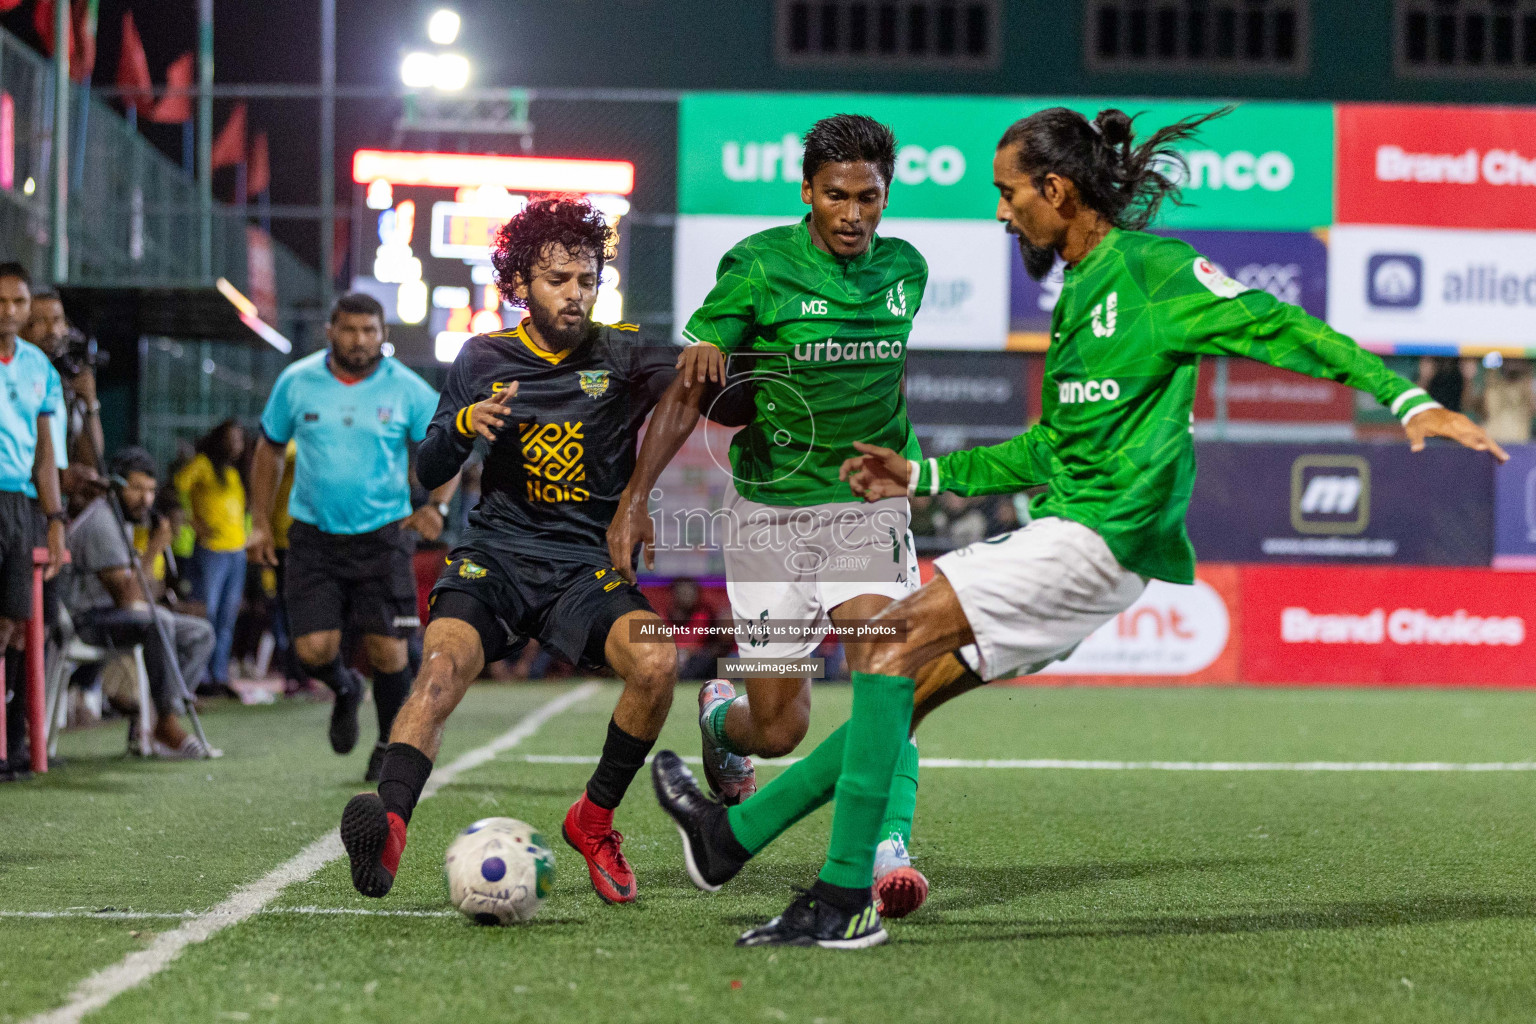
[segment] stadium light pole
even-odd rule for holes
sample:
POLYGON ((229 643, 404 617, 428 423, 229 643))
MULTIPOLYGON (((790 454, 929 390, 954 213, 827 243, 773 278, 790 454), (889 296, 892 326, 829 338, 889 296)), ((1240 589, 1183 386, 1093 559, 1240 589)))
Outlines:
POLYGON ((320 10, 321 30, 321 58, 320 177, 321 236, 320 240, 320 294, 321 316, 327 315, 332 303, 336 270, 334 257, 335 225, 335 182, 334 177, 336 69, 336 15, 335 0, 321 0, 320 10))
POLYGON ((52 278, 56 284, 67 280, 69 263, 68 226, 68 152, 70 92, 69 51, 71 5, 57 2, 54 9, 54 70, 55 74, 53 147, 54 175, 52 197, 52 278))
MULTIPOLYGON (((200 88, 198 98, 198 129, 197 146, 199 218, 199 243, 200 277, 205 283, 213 279, 212 247, 213 243, 212 221, 213 215, 212 158, 214 57, 213 42, 213 0, 198 0, 198 37, 200 88)), ((69 6, 61 3, 58 8, 69 6)))

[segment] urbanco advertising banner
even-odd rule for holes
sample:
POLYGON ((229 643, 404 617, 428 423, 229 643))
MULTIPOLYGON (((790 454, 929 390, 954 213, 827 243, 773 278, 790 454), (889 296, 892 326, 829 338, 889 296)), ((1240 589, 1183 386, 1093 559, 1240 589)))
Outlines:
MULTIPOLYGON (((1328 247, 1319 236, 1310 232, 1246 231, 1158 230, 1163 234, 1183 240, 1228 276, 1251 288, 1263 290, 1320 318, 1327 314, 1328 247)), ((1016 243, 1010 251, 1010 326, 1013 331, 1046 332, 1063 284, 1061 263, 1042 281, 1036 281, 1026 273, 1016 243)))
POLYGON ((1236 682, 1239 669, 1238 627, 1240 622, 1238 570, 1235 566, 1201 564, 1194 586, 1181 586, 1153 579, 1137 602, 1085 639, 1068 658, 1050 665, 1038 674, 1042 681, 1134 683, 1183 682, 1236 682))
POLYGON ((1244 567, 1242 571, 1242 679, 1249 683, 1505 685, 1529 686, 1536 682, 1531 670, 1536 637, 1536 590, 1529 575, 1484 569, 1244 567))
POLYGON ((1386 104, 1342 104, 1337 107, 1338 223, 1536 230, 1536 108, 1386 104))
MULTIPOLYGON (((1536 345, 1536 232, 1455 230, 1428 228, 1341 225, 1330 232, 1329 285, 1329 322, 1339 330, 1362 340, 1517 345, 1536 345)), ((1528 199, 1536 207, 1535 189, 1528 199)))
POLYGON ((1269 563, 1343 563, 1489 566, 1492 552, 1494 461, 1486 454, 1435 441, 1424 452, 1412 453, 1406 443, 1292 445, 1206 441, 1197 445, 1198 473, 1186 523, 1199 558, 1228 562, 1269 563))
POLYGON ((1495 469, 1495 512, 1493 568, 1536 572, 1536 445, 1530 444, 1504 445, 1510 459, 1495 469))
MULTIPOLYGON (((802 136, 818 119, 845 112, 866 114, 891 126, 900 141, 888 215, 906 218, 994 218, 999 196, 992 184, 992 159, 1001 136, 1013 121, 1048 107, 1065 106, 1091 117, 1106 106, 1137 115, 1136 130, 1141 137, 1177 120, 1217 109, 1221 101, 1159 101, 1107 98, 1041 98, 785 93, 692 93, 681 98, 679 113, 679 213, 798 216, 802 136)), ((1333 111, 1328 103, 1240 103, 1232 113, 1202 126, 1197 137, 1179 147, 1188 163, 1183 206, 1166 205, 1157 224, 1168 227, 1309 230, 1333 221, 1333 111)))
MULTIPOLYGON (((1007 332, 1007 248, 1014 243, 998 224, 989 221, 887 218, 880 223, 879 234, 904 239, 916 247, 929 264, 929 276, 909 342, 914 347, 1003 349, 1007 332)), ((674 249, 674 335, 680 339, 688 317, 701 305, 714 284, 719 261, 730 248, 750 234, 793 221, 794 216, 679 216, 674 249)))

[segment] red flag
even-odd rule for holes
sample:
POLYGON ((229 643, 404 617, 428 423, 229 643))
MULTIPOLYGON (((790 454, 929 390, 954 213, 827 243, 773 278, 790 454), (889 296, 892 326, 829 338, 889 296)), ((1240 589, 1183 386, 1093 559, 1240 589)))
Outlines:
MULTIPOLYGON (((52 57, 55 51, 54 27, 55 15, 55 0, 36 0, 33 16, 33 26, 39 37, 45 54, 52 57)), ((72 39, 68 43, 71 54, 74 48, 72 39)))
POLYGON ((120 89, 133 90, 123 94, 124 104, 133 106, 148 115, 154 105, 153 85, 144 49, 130 10, 124 12, 122 22, 122 38, 115 83, 120 89))
POLYGON ((70 77, 79 84, 87 81, 93 74, 96 61, 96 42, 99 0, 76 0, 71 11, 72 34, 70 56, 70 77))
MULTIPOLYGON (((178 95, 165 95, 157 102, 149 113, 148 120, 157 123, 184 123, 192 118, 192 97, 189 92, 178 95)), ((171 90, 187 90, 192 87, 194 71, 194 56, 189 50, 170 64, 166 73, 166 87, 171 90)))
POLYGON ((247 184, 247 197, 256 196, 268 190, 270 186, 270 169, 267 133, 256 133, 252 140, 248 161, 247 184))
POLYGON ((232 166, 244 162, 246 151, 246 107, 243 102, 236 104, 224 126, 215 137, 212 146, 212 167, 216 169, 226 166, 232 166))

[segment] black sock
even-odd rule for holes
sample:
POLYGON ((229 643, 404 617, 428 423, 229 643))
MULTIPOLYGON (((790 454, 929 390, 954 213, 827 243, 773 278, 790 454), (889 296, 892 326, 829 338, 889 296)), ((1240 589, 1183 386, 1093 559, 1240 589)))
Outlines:
POLYGON ((833 885, 819 878, 810 889, 811 896, 850 914, 860 911, 871 902, 872 897, 869 888, 850 888, 833 885))
POLYGON ((376 709, 379 731, 379 742, 387 743, 394 720, 408 695, 411 683, 407 668, 392 672, 375 672, 373 683, 373 695, 376 709))
MULTIPOLYGON (((9 647, 5 652, 5 687, 9 692, 10 699, 6 707, 6 730, 9 760, 21 767, 20 757, 27 733, 27 705, 28 689, 25 671, 25 652, 9 647)), ((0 693, 0 699, 4 699, 5 695, 0 693)))
POLYGON ((737 838, 730 828, 727 808, 719 806, 718 811, 706 826, 708 833, 707 841, 715 851, 738 863, 743 864, 752 859, 753 855, 737 838))
POLYGON ((346 667, 339 652, 331 661, 318 666, 305 664, 302 668, 312 677, 320 681, 338 695, 356 684, 351 671, 346 667))
POLYGON ((635 775, 643 765, 656 740, 643 740, 630 735, 610 719, 607 736, 599 763, 586 786, 588 798, 599 807, 611 810, 618 806, 635 775))
POLYGON ((386 811, 396 813, 408 824, 415 806, 431 772, 433 763, 422 751, 406 743, 390 743, 386 749, 377 790, 386 811))

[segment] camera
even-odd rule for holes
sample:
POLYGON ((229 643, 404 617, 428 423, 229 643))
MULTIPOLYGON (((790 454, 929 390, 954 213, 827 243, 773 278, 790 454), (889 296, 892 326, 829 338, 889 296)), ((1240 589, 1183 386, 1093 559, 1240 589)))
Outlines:
POLYGON ((109 360, 109 353, 100 351, 95 338, 87 336, 75 328, 70 328, 66 336, 64 346, 60 352, 52 361, 57 371, 66 379, 75 377, 88 368, 93 370, 106 366, 109 360))

